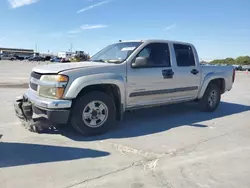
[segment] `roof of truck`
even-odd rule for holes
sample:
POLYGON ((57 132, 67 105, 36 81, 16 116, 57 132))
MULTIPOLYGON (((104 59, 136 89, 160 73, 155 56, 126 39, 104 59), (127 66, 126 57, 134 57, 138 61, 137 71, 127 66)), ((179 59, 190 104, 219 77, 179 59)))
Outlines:
POLYGON ((177 41, 168 40, 158 39, 147 39, 145 40, 120 40, 120 42, 144 42, 151 43, 158 42, 173 43, 188 44, 189 45, 192 43, 177 41))

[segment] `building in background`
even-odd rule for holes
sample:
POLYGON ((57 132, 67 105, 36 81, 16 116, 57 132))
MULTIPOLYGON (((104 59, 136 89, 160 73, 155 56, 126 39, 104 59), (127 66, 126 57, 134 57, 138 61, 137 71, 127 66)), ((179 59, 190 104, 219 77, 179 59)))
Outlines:
POLYGON ((0 47, 0 54, 7 55, 7 54, 10 55, 16 55, 25 56, 29 56, 34 55, 34 51, 33 49, 29 49, 13 48, 4 48, 0 47))

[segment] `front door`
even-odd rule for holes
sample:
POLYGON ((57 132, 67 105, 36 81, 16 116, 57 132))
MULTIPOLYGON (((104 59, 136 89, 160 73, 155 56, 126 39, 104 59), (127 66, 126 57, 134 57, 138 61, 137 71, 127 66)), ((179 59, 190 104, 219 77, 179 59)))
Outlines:
POLYGON ((132 68, 130 64, 128 67, 127 78, 127 107, 140 106, 148 105, 165 102, 168 100, 171 100, 172 92, 168 92, 174 87, 173 83, 174 74, 171 66, 169 49, 169 45, 166 43, 152 43, 147 45, 140 51, 136 57, 146 57, 148 61, 147 65, 142 67, 132 68))

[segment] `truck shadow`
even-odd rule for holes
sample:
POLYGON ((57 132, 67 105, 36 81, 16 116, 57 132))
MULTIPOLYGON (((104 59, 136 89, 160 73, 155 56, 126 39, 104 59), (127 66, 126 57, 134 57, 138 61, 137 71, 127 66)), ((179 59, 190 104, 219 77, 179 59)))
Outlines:
POLYGON ((92 137, 85 137, 74 132, 67 127, 66 130, 62 130, 61 134, 73 140, 78 141, 86 141, 101 140, 113 138, 124 138, 135 137, 158 133, 174 128, 182 126, 190 126, 200 128, 206 128, 207 126, 202 124, 201 122, 236 114, 250 110, 250 106, 232 103, 222 102, 218 108, 215 112, 200 112, 197 105, 193 103, 181 104, 170 105, 168 106, 143 109, 133 112, 126 112, 123 120, 117 128, 103 135, 96 136, 92 137))
POLYGON ((12 143, 0 142, 0 168, 12 167, 17 166, 33 164, 37 164, 54 162, 63 161, 67 161, 86 158, 91 158, 102 157, 110 154, 107 152, 100 151, 88 149, 68 147, 54 146, 46 145, 42 145, 22 143, 12 143))

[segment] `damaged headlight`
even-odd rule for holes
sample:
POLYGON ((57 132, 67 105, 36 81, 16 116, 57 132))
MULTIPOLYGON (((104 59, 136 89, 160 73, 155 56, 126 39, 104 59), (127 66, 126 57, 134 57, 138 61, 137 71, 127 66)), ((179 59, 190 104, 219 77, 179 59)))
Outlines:
POLYGON ((50 98, 59 99, 63 98, 64 93, 66 86, 68 82, 68 77, 64 75, 43 75, 40 80, 40 84, 41 83, 38 88, 38 94, 43 97, 50 98))

